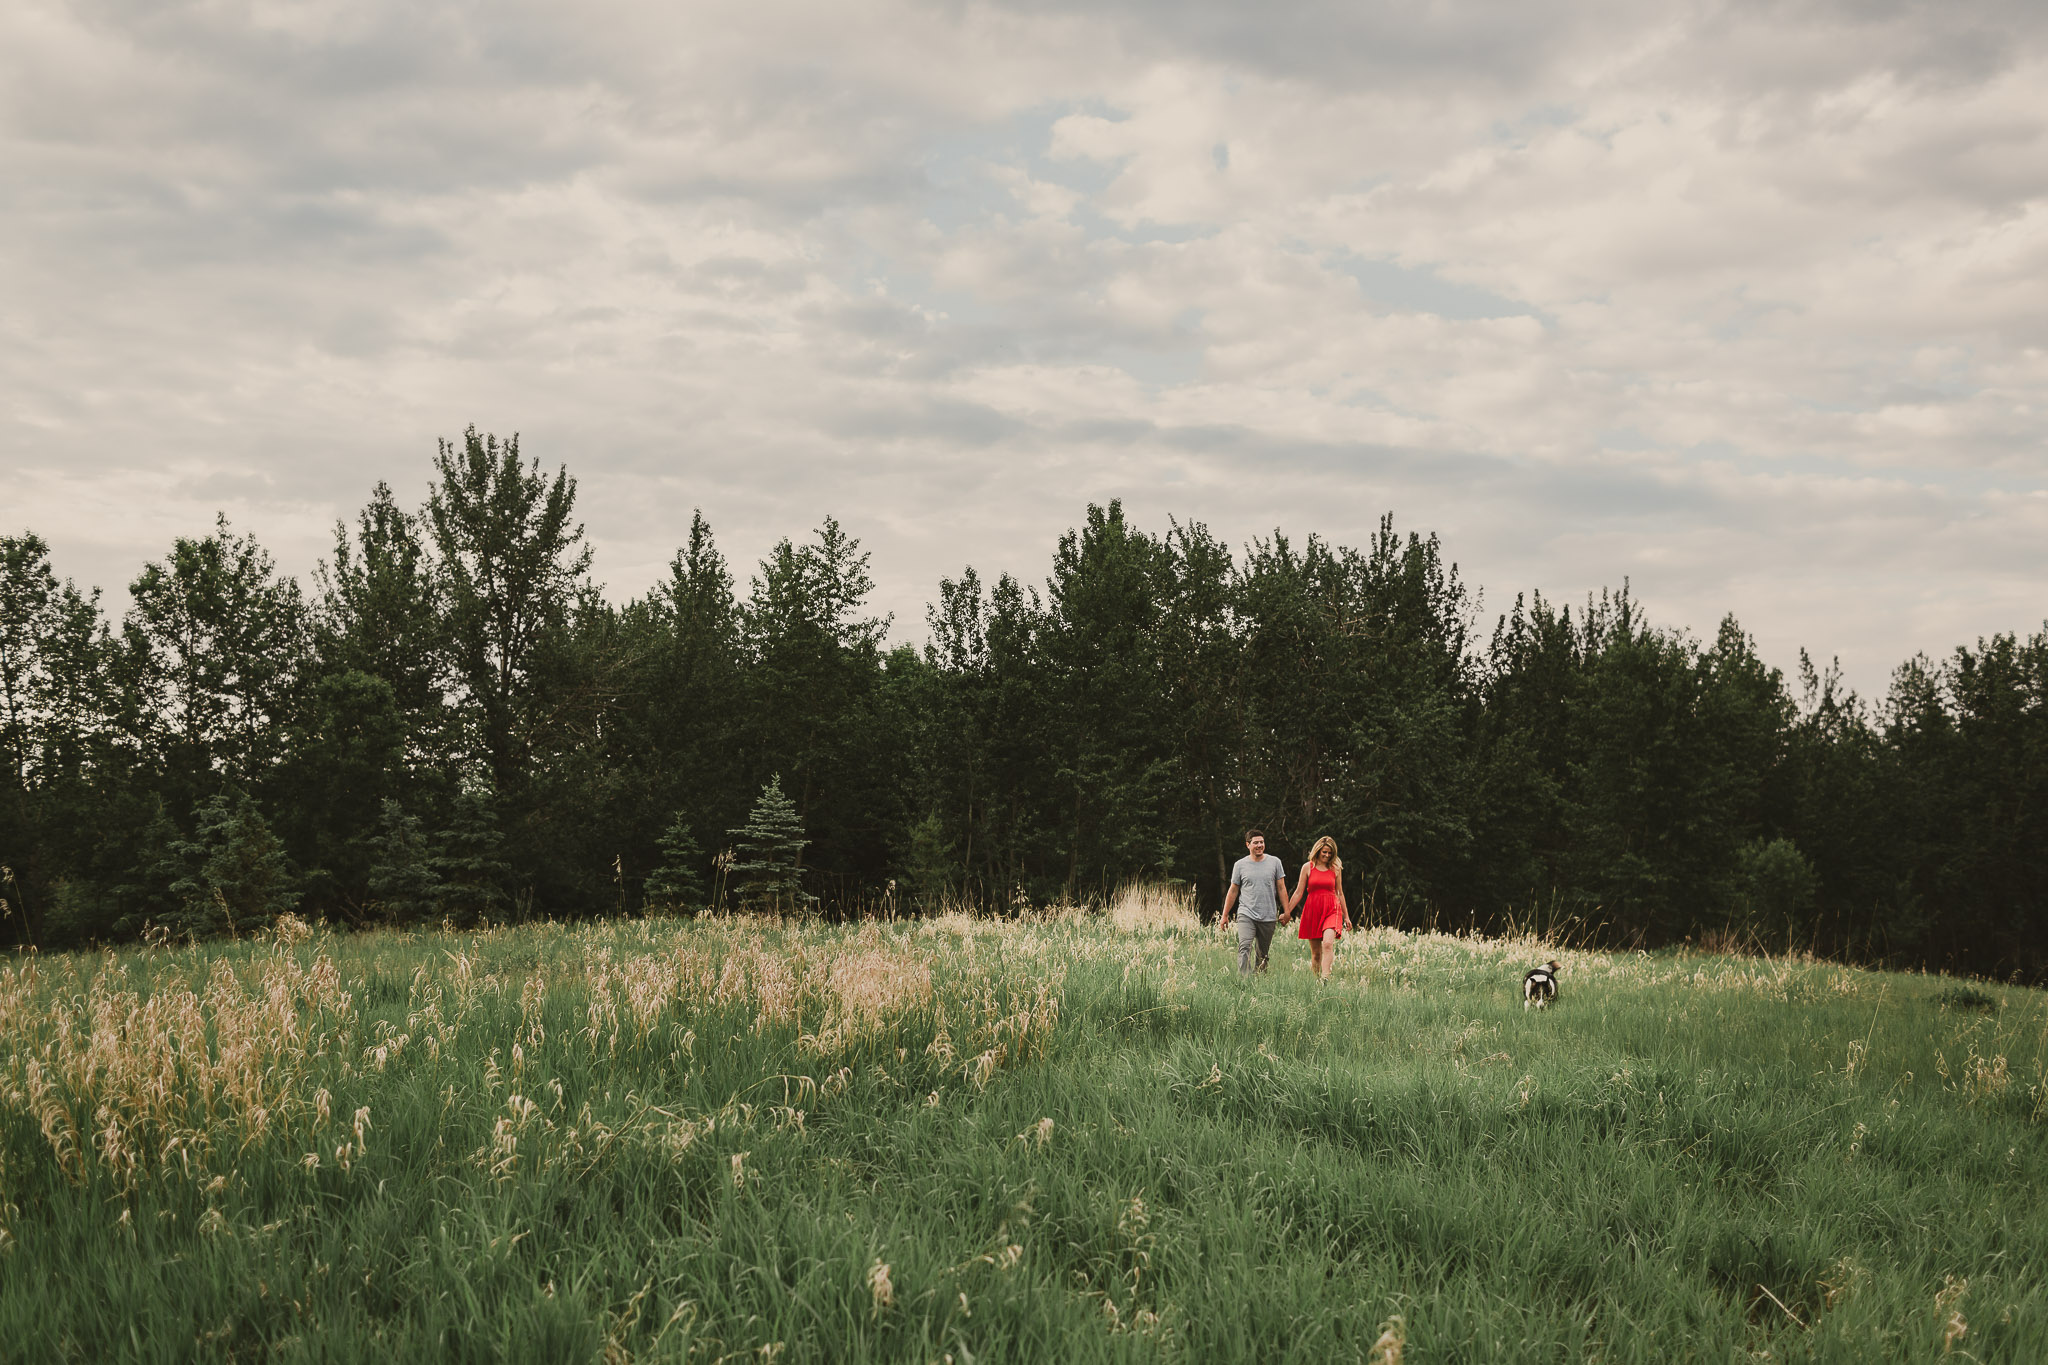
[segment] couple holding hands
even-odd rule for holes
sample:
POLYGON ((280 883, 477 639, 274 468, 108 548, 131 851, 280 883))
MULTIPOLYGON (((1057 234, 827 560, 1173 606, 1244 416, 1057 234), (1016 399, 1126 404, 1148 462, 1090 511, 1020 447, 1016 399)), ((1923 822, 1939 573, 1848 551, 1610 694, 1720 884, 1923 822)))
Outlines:
POLYGON ((1263 831, 1252 829, 1246 835, 1247 856, 1235 863, 1220 919, 1227 932, 1234 928, 1238 938, 1240 974, 1266 970, 1275 928, 1299 908, 1302 916, 1297 936, 1310 943, 1313 969, 1320 978, 1327 979, 1333 966, 1337 942, 1350 926, 1341 881, 1342 866, 1333 837, 1319 837, 1310 852, 1308 865, 1290 898, 1282 860, 1266 853, 1263 831))

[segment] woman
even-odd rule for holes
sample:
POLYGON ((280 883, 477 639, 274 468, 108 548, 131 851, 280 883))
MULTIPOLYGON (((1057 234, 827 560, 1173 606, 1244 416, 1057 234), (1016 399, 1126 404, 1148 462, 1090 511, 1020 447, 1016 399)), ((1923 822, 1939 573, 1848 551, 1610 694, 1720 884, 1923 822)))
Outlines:
POLYGON ((1328 979, 1333 966, 1337 941, 1348 929, 1348 913, 1341 882, 1342 866, 1334 839, 1326 835, 1317 840, 1287 908, 1290 915, 1300 906, 1301 913, 1298 937, 1310 943, 1313 969, 1320 979, 1328 979))

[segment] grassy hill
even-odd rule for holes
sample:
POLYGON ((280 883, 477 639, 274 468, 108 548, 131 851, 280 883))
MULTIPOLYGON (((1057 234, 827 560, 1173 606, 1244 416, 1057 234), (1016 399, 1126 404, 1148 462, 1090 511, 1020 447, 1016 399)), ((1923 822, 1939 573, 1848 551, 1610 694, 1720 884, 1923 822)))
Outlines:
POLYGON ((1132 901, 1115 914, 1012 923, 953 918, 851 927, 659 921, 450 934, 295 937, 259 944, 15 961, 0 976, 0 1355, 39 1360, 1021 1361, 1547 1361, 2048 1359, 2048 995, 1808 962, 1564 951, 1560 1004, 1524 1012, 1517 983, 1546 945, 1372 931, 1345 947, 1334 980, 1318 984, 1289 940, 1265 979, 1236 980, 1233 949, 1162 905, 1132 901))

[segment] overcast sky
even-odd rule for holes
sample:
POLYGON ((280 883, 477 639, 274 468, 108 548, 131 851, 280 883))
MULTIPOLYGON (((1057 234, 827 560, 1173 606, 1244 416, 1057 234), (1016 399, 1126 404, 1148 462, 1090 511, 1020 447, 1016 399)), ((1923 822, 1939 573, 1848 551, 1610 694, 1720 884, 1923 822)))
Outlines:
POLYGON ((1072 3, 448 3, 444 0, 9 0, 0 23, 0 526, 44 534, 63 574, 111 591, 221 509, 302 575, 379 478, 421 498, 435 441, 474 423, 577 475, 599 577, 619 599, 651 585, 700 506, 744 579, 767 545, 834 514, 866 545, 898 638, 918 640, 937 579, 968 565, 1042 581, 1057 534, 1112 497, 1152 530, 1195 518, 1235 545, 1276 528, 1360 545, 1382 511, 1441 538, 1492 616, 1530 588, 1567 601, 1628 577, 1656 621, 1707 635, 1731 611, 1788 672, 1802 644, 1874 694, 1905 655, 2043 625, 2048 595, 2048 5, 2000 2, 1253 4, 1225 0, 1072 3))

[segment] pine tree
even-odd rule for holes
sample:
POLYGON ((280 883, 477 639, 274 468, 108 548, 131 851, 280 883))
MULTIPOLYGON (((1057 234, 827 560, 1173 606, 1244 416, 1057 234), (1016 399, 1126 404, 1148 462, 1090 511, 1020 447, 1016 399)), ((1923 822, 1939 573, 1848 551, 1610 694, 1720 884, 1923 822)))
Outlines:
POLYGON ((682 813, 677 811, 668 828, 656 839, 664 857, 662 863, 649 874, 645 883, 645 895, 648 908, 676 912, 697 910, 706 903, 705 861, 702 849, 692 834, 682 813))
POLYGON ((232 799, 223 793, 208 800, 195 814, 195 837, 176 846, 179 853, 197 868, 169 888, 182 905, 168 927, 200 938, 224 932, 235 937, 267 927, 299 902, 285 850, 247 793, 232 799))
POLYGON ((935 809, 909 827, 907 845, 902 860, 901 880, 904 893, 911 904, 922 910, 936 909, 948 892, 957 863, 955 850, 946 838, 941 814, 935 809))
POLYGON ((779 774, 764 787, 744 826, 728 831, 734 838, 734 857, 730 867, 736 898, 742 908, 773 910, 797 909, 816 900, 801 890, 801 852, 808 842, 792 802, 782 792, 779 774))
POLYGON ((405 814, 399 802, 386 797, 381 804, 380 830, 369 841, 371 859, 367 886, 376 906, 385 916, 406 923, 430 918, 442 887, 419 818, 405 814))
POLYGON ((116 934, 139 936, 154 926, 166 926, 180 914, 182 904, 171 888, 190 877, 194 870, 179 850, 188 847, 161 796, 152 796, 146 804, 148 815, 137 823, 140 829, 134 840, 134 854, 110 890, 110 896, 123 911, 111 927, 116 934))
POLYGON ((504 888, 511 871, 501 856, 503 841, 494 802, 488 792, 467 786, 455 799, 450 825, 439 834, 430 867, 441 883, 437 902, 444 916, 458 926, 467 927, 505 910, 509 902, 504 888))

